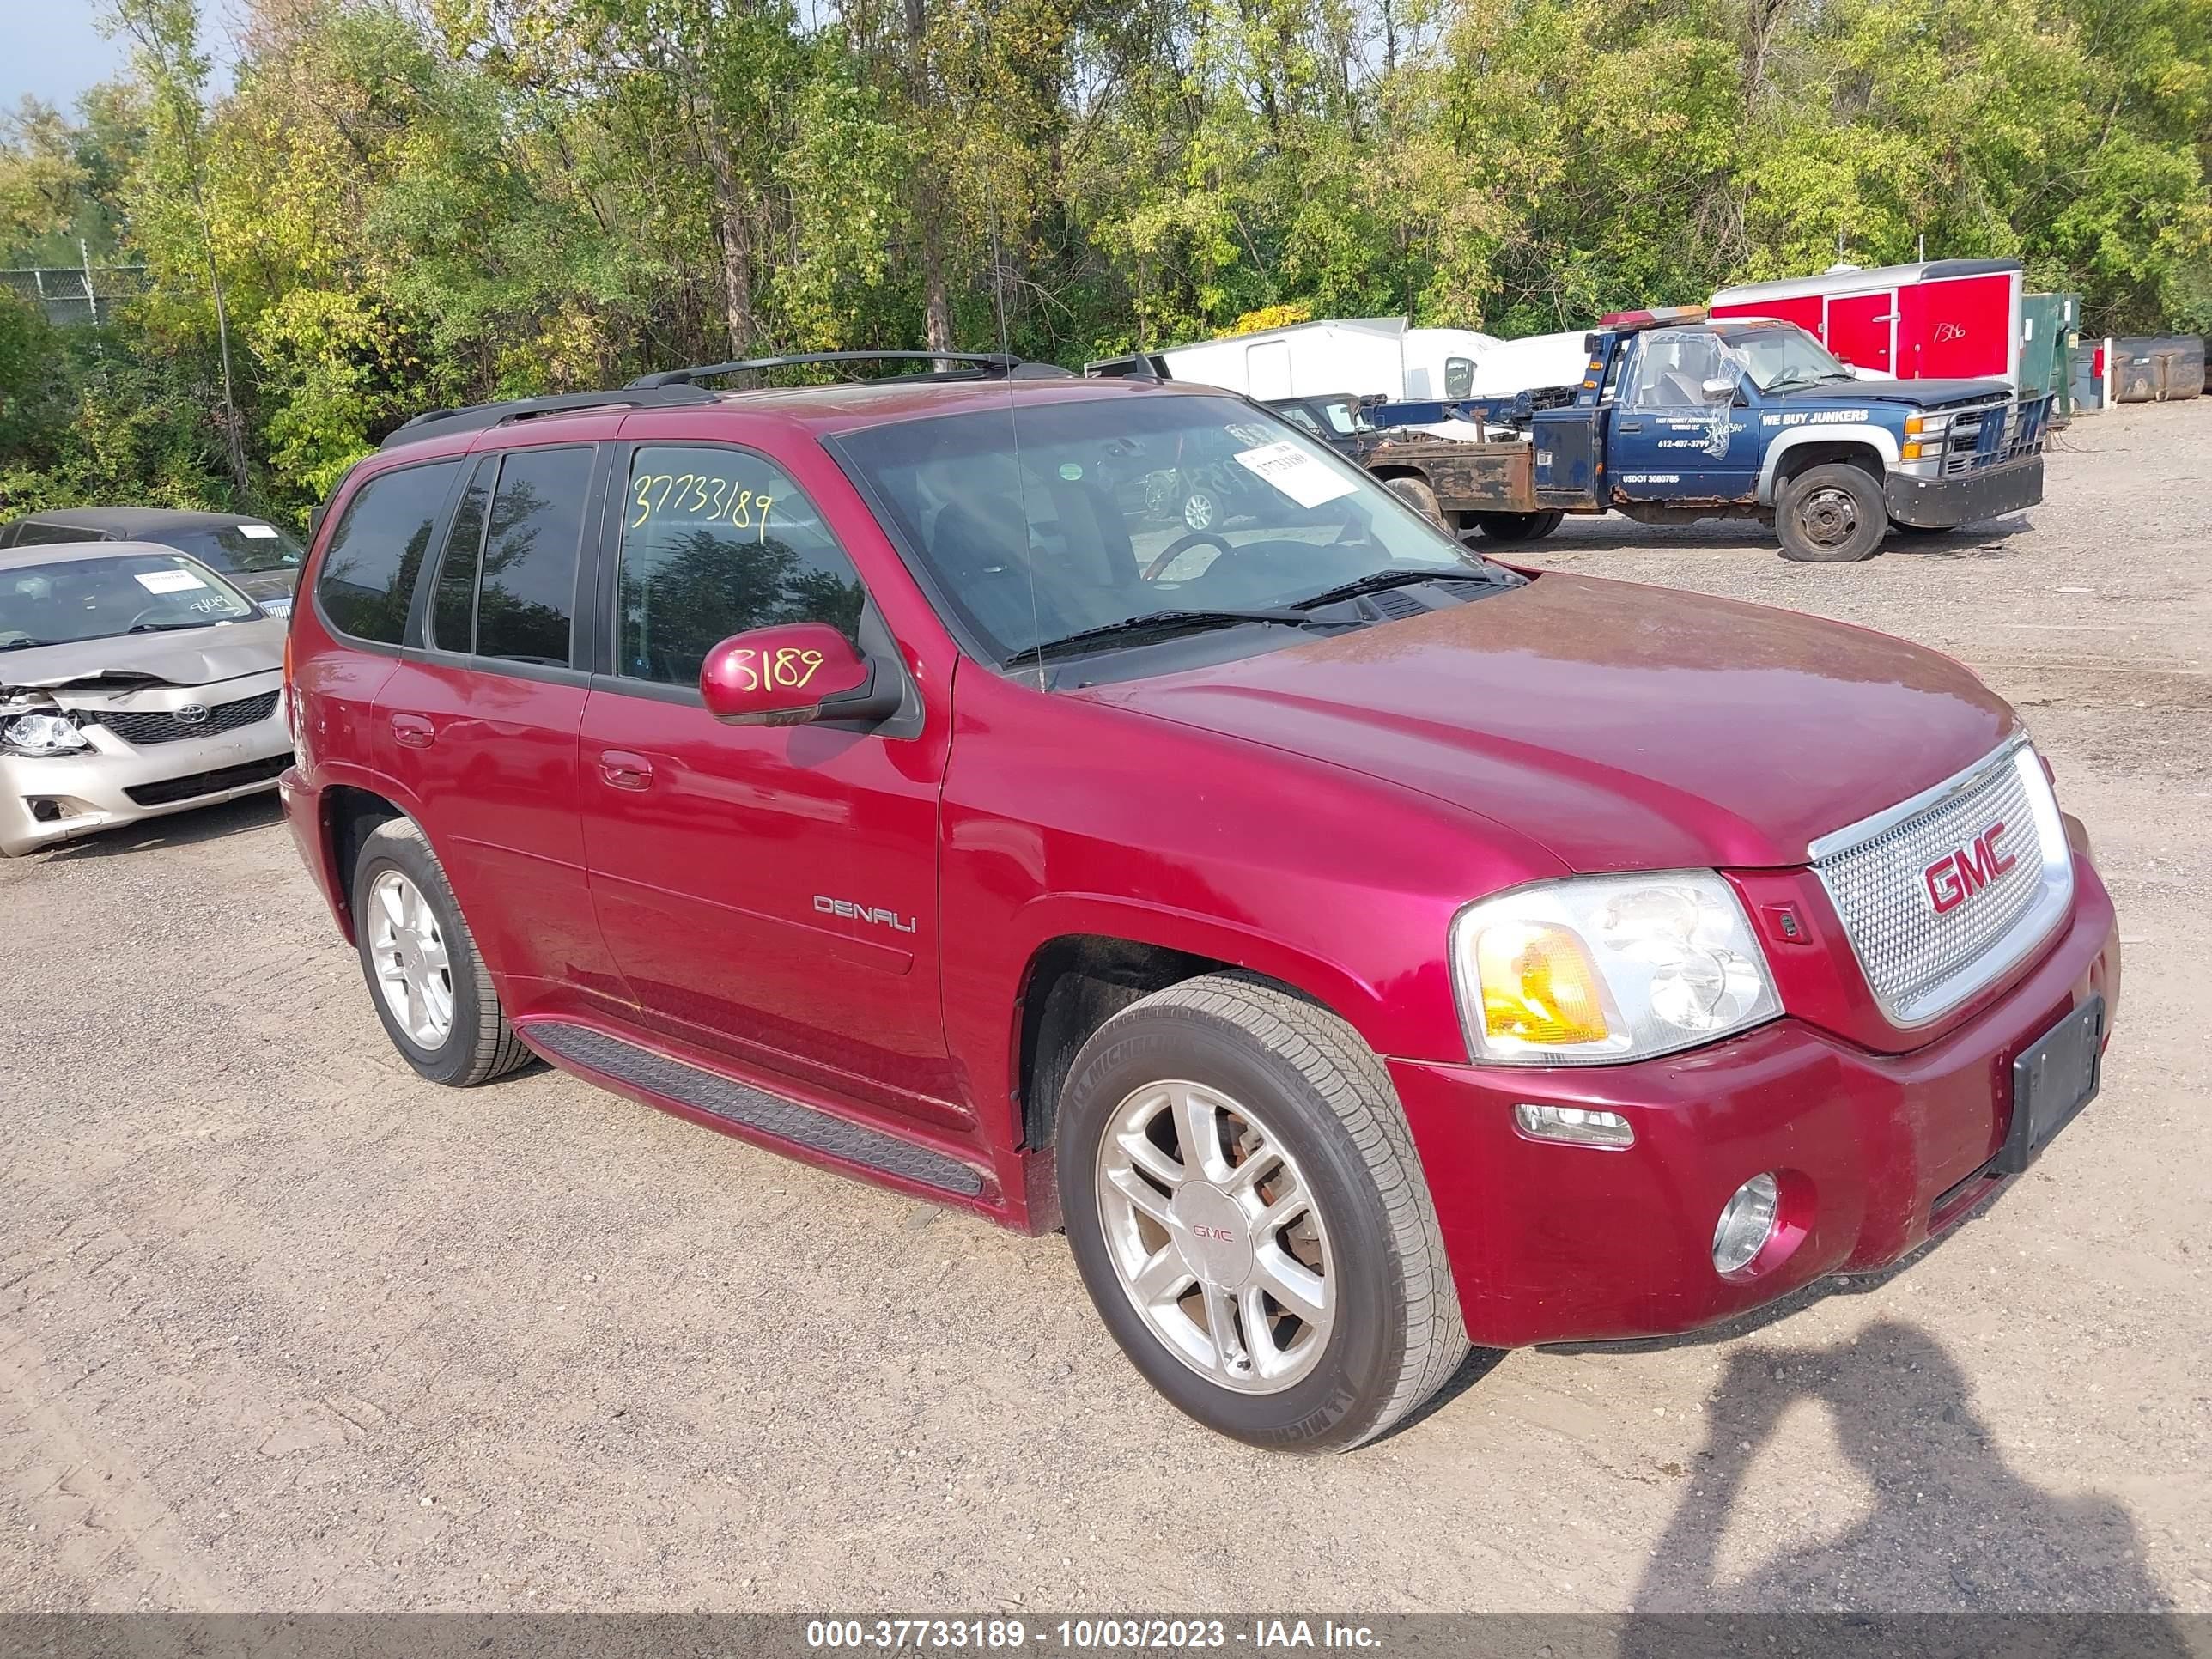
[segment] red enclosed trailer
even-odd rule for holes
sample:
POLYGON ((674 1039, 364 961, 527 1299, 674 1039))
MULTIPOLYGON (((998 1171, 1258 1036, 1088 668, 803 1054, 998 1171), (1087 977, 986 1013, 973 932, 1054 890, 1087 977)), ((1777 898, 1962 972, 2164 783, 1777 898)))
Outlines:
POLYGON ((2022 337, 2023 276, 2018 264, 2009 260, 1948 259, 1872 269, 1838 266, 1818 276, 1735 286, 1716 293, 1711 305, 1714 317, 1772 317, 1796 323, 1820 338, 1842 360, 1868 372, 1900 379, 2001 379, 2018 386, 2022 337))

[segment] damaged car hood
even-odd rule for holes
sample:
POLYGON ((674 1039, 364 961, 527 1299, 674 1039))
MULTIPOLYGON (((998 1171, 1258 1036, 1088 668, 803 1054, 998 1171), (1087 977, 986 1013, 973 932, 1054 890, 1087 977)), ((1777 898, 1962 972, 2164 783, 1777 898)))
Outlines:
POLYGON ((280 668, 286 625, 281 619, 262 618, 175 632, 135 635, 25 648, 0 649, 0 691, 73 689, 118 691, 154 687, 209 685, 280 668))

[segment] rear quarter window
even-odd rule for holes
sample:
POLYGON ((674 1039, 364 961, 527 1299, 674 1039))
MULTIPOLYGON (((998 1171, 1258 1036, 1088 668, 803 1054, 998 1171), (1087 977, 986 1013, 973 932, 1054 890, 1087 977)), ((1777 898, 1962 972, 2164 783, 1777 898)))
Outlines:
POLYGON ((402 641, 416 577, 461 463, 455 458, 379 474, 364 483, 348 504, 324 554, 316 582, 316 596, 325 620, 339 633, 363 641, 396 645, 402 641))

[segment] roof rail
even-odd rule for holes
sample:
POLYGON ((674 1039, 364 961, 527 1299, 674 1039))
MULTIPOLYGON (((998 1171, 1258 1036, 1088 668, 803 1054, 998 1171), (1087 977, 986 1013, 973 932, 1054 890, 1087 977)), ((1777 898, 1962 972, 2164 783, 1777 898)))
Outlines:
POLYGON ((881 361, 963 364, 968 367, 945 372, 958 378, 983 378, 994 374, 1010 378, 1058 377, 1067 373, 1048 365, 1032 364, 1008 354, 902 349, 879 351, 829 351, 756 358, 666 370, 641 376, 628 383, 630 389, 647 390, 690 385, 702 379, 717 378, 735 374, 798 367, 881 361))
POLYGON ((478 429, 538 416, 609 407, 637 407, 671 404, 694 404, 714 401, 713 395, 684 383, 563 394, 429 410, 415 416, 387 435, 380 447, 389 448, 447 433, 478 429))

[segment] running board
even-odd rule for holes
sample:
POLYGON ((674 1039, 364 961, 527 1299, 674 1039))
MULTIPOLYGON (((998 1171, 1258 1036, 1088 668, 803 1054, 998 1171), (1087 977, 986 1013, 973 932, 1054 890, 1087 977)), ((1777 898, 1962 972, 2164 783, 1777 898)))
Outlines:
POLYGON ((520 1033, 533 1048, 628 1085, 777 1139, 957 1195, 975 1199, 983 1194, 983 1179, 976 1170, 945 1154, 733 1080, 587 1028, 557 1021, 538 1021, 520 1027, 520 1033))

